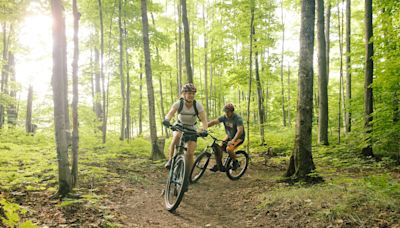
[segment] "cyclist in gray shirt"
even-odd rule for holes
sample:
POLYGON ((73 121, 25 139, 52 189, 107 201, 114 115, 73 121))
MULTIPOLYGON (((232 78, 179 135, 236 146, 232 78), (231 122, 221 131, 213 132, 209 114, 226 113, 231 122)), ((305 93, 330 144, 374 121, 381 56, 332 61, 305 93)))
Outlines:
MULTIPOLYGON (((202 105, 194 99, 196 91, 196 87, 191 83, 187 83, 182 87, 181 92, 181 96, 180 100, 173 104, 170 110, 164 119, 163 124, 168 126, 175 113, 178 112, 177 122, 187 128, 190 128, 197 131, 196 124, 198 118, 202 123, 202 131, 206 131, 208 124, 206 114, 202 105)), ((186 155, 189 163, 190 170, 194 161, 194 152, 197 146, 197 137, 192 135, 185 136, 182 140, 187 144, 187 151, 186 155)), ((182 133, 174 130, 172 142, 169 147, 169 160, 164 166, 169 169, 171 165, 171 158, 172 158, 175 146, 179 143, 182 133)))

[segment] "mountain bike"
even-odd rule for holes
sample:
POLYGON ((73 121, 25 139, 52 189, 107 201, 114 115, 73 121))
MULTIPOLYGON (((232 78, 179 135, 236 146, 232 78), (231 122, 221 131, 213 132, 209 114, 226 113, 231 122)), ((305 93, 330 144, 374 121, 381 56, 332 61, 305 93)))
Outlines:
POLYGON ((164 192, 164 197, 166 209, 171 212, 175 211, 179 205, 183 198, 184 194, 188 189, 189 182, 188 178, 190 169, 189 170, 187 159, 186 161, 185 151, 187 151, 186 143, 183 141, 183 137, 189 135, 194 135, 197 137, 203 137, 207 136, 206 133, 199 133, 192 129, 185 128, 185 127, 179 124, 171 125, 170 124, 169 128, 174 131, 178 131, 182 132, 182 137, 181 135, 180 141, 175 148, 173 157, 172 158, 171 166, 169 170, 168 175, 167 181, 164 192))
MULTIPOLYGON (((197 182, 203 175, 206 170, 210 160, 212 153, 215 157, 216 150, 223 150, 217 142, 227 143, 226 141, 220 140, 210 134, 208 134, 214 141, 204 149, 196 158, 190 174, 190 182, 193 183, 197 182)), ((247 169, 249 161, 249 157, 248 153, 242 150, 238 150, 240 151, 236 151, 237 160, 239 164, 237 168, 233 165, 234 161, 230 156, 225 156, 223 164, 226 174, 230 180, 237 180, 244 175, 247 169)), ((226 150, 222 151, 227 154, 226 150)))

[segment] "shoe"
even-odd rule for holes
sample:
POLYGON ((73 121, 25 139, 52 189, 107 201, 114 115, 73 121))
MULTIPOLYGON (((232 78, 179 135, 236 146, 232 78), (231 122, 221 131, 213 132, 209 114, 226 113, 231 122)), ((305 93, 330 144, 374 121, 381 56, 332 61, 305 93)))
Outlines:
POLYGON ((169 159, 165 164, 165 168, 168 169, 172 168, 171 167, 172 159, 169 159))
POLYGON ((210 167, 210 171, 215 172, 217 172, 219 170, 217 165, 214 165, 211 169, 210 167))
POLYGON ((218 170, 221 172, 226 172, 226 170, 224 166, 220 166, 222 167, 218 170))
POLYGON ((232 169, 233 170, 235 170, 240 167, 240 165, 238 161, 239 160, 233 160, 232 169))

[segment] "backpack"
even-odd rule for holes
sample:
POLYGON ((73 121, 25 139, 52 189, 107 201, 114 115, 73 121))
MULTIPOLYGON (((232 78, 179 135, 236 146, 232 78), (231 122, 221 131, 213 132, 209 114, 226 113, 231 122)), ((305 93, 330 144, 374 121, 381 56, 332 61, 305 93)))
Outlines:
MULTIPOLYGON (((178 114, 180 114, 183 108, 184 104, 184 99, 182 98, 180 98, 180 104, 178 110, 177 109, 178 114)), ((194 115, 198 117, 198 119, 200 119, 198 115, 199 114, 196 103, 196 100, 193 100, 193 105, 195 113, 194 115)))

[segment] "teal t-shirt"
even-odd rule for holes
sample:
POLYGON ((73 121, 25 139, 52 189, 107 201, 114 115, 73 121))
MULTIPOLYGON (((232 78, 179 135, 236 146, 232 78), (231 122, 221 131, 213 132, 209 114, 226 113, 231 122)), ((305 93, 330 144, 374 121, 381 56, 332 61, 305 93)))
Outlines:
MULTIPOLYGON (((243 126, 243 119, 239 116, 235 112, 231 118, 228 118, 224 115, 218 118, 219 122, 223 123, 225 128, 226 134, 228 135, 229 139, 233 139, 235 136, 237 132, 237 127, 239 126, 243 126)), ((244 127, 243 130, 241 137, 240 135, 240 140, 241 138, 244 142, 245 136, 244 127)))

